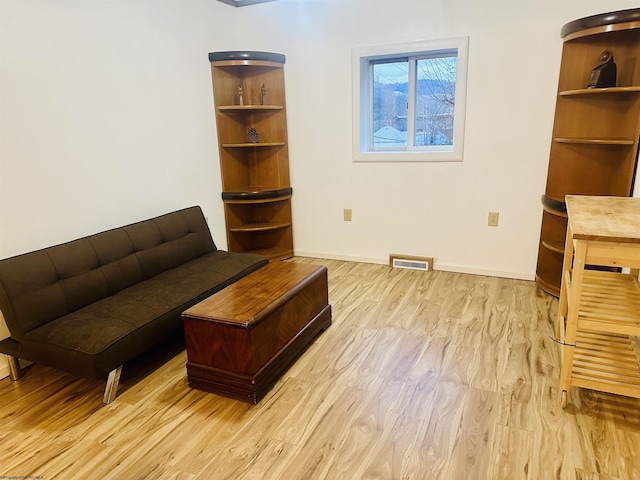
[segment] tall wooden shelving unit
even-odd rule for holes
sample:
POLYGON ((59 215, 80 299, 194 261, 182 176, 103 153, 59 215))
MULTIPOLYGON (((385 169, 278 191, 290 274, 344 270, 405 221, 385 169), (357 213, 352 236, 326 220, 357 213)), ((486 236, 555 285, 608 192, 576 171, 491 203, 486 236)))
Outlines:
POLYGON ((211 67, 218 140, 228 247, 230 251, 259 253, 273 260, 280 260, 293 256, 291 208, 292 189, 290 184, 288 152, 284 72, 285 56, 277 53, 245 51, 209 52, 211 67))
POLYGON ((628 196, 632 194, 638 154, 638 141, 640 134, 640 9, 631 9, 587 17, 565 24, 560 33, 564 40, 558 87, 558 93, 550 154, 546 190, 542 198, 543 213, 536 276, 537 286, 557 297, 560 291, 562 266, 567 222, 565 195, 628 196), (611 50, 617 67, 617 86, 608 88, 587 88, 591 71, 598 63, 599 56, 605 50, 611 50))

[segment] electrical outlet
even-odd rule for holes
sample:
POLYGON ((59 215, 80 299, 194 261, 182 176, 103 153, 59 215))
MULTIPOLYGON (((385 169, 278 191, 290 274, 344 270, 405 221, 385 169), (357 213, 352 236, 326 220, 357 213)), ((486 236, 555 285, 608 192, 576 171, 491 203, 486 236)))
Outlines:
POLYGON ((344 221, 352 221, 352 210, 350 209, 344 209, 343 212, 344 221))
POLYGON ((499 212, 489 212, 488 215, 488 226, 498 226, 499 220, 499 212))

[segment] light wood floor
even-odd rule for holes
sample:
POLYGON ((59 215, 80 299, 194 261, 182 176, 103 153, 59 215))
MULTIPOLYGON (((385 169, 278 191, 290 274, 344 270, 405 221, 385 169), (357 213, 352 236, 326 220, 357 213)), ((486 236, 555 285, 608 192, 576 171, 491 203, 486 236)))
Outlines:
POLYGON ((573 388, 568 409, 559 408, 556 399, 559 370, 559 346, 549 339, 558 302, 530 282, 451 273, 392 270, 387 266, 296 258, 300 262, 326 264, 329 270, 333 322, 257 407, 188 388, 185 373, 186 355, 179 344, 165 346, 163 355, 148 356, 126 367, 118 397, 109 407, 101 404, 104 383, 79 379, 35 364, 20 381, 0 380, 0 477, 38 475, 45 479, 311 479, 640 479, 640 400, 573 388))

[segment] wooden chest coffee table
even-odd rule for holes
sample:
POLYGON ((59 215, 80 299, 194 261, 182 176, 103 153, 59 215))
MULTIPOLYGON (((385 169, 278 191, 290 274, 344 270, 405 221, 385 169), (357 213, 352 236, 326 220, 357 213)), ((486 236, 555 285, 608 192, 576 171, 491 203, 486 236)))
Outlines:
POLYGON ((258 402, 319 333, 331 325, 331 308, 328 301, 327 267, 304 264, 273 262, 263 267, 185 311, 182 315, 185 333, 187 356, 187 378, 191 387, 254 403, 258 402))

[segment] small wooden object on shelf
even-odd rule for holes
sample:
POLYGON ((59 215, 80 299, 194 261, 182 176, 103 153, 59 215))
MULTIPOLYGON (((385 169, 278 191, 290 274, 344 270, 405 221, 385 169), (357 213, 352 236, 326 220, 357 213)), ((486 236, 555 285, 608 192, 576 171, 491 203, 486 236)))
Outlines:
POLYGON ((640 353, 638 349, 638 338, 640 334, 640 284, 638 280, 640 265, 640 198, 592 196, 567 196, 568 226, 556 330, 556 336, 562 348, 562 366, 558 400, 563 408, 567 405, 570 387, 574 386, 640 398, 640 353), (604 271, 593 268, 613 267, 618 271, 604 271), (627 266, 629 273, 617 270, 627 266))
POLYGON ((612 52, 609 50, 604 50, 600 56, 600 64, 595 67, 591 72, 587 88, 601 88, 616 87, 617 69, 612 52))
POLYGON ((250 252, 262 254, 273 260, 281 260, 293 256, 293 242, 291 212, 292 189, 290 184, 284 75, 285 56, 277 53, 248 51, 209 52, 211 67, 220 161, 228 250, 235 252, 250 252), (266 99, 268 91, 269 106, 266 99))
POLYGON ((587 17, 568 23, 562 28, 561 35, 564 39, 546 188, 542 197, 543 213, 536 273, 536 284, 551 295, 559 296, 567 217, 565 202, 565 195, 595 195, 628 197, 632 194, 638 151, 638 139, 640 135, 640 9, 632 9, 587 17), (594 64, 605 49, 615 56, 617 68, 617 86, 605 88, 587 88, 594 64))

